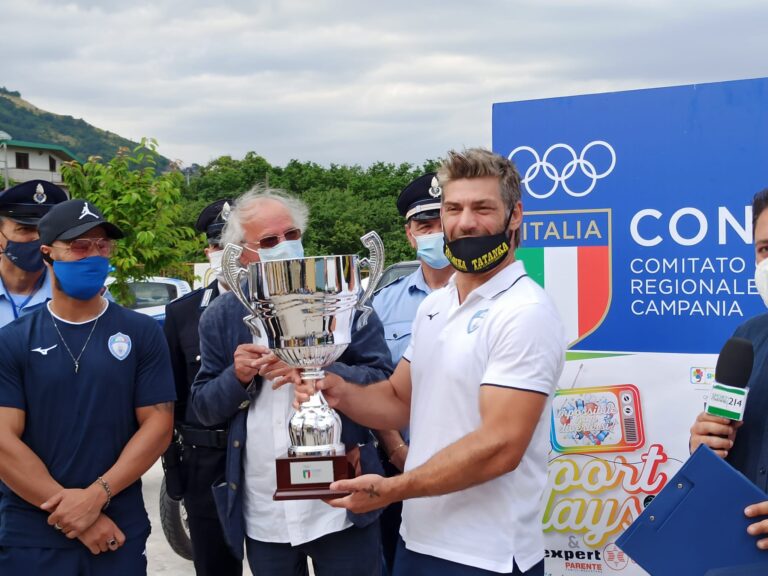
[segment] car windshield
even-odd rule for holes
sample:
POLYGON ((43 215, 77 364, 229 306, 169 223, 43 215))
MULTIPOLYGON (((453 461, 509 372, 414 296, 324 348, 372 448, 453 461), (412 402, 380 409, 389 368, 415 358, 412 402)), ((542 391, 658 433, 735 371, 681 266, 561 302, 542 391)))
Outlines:
POLYGON ((177 297, 177 288, 170 284, 158 282, 130 282, 128 285, 135 298, 135 302, 130 307, 133 309, 137 309, 156 306, 163 306, 167 304, 177 297))
POLYGON ((394 264, 385 269, 376 287, 377 290, 393 282, 403 276, 410 274, 416 270, 419 265, 419 261, 407 261, 394 264))

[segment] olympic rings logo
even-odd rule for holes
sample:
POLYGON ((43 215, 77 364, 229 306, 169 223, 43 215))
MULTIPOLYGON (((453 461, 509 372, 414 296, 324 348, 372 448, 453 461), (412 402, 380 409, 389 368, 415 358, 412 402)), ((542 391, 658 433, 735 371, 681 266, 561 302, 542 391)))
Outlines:
POLYGON ((550 197, 561 184, 565 192, 573 197, 583 197, 589 194, 594 188, 597 181, 609 175, 614 169, 616 162, 616 154, 611 145, 604 141, 592 141, 584 147, 578 156, 572 147, 563 143, 558 143, 549 147, 541 158, 531 146, 520 146, 514 149, 507 157, 512 161, 517 153, 528 152, 533 156, 534 161, 526 170, 521 180, 528 193, 535 198, 542 199, 550 197), (587 153, 596 145, 605 148, 610 155, 610 165, 602 172, 598 173, 594 164, 586 159, 587 153), (570 188, 567 181, 575 174, 577 167, 591 182, 584 191, 576 191, 570 188), (541 170, 553 183, 549 190, 542 193, 534 191, 529 184, 539 175, 541 170), (560 173, 557 168, 549 159, 553 152, 561 149, 567 151, 572 158, 563 167, 560 173))

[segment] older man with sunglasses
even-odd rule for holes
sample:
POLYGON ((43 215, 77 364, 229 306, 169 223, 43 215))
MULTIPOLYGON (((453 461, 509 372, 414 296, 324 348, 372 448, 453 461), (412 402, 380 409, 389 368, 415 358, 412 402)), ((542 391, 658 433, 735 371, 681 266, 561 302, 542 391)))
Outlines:
MULTIPOLYGON (((275 501, 275 458, 286 453, 288 446, 287 424, 292 410, 292 394, 289 386, 271 391, 273 381, 298 380, 297 373, 278 361, 259 338, 255 340, 241 319, 248 313, 231 292, 216 299, 202 315, 200 323, 201 368, 192 389, 191 402, 201 422, 206 425, 229 421, 229 435, 226 479, 213 489, 229 546, 242 559, 244 540, 249 563, 254 576, 307 575, 307 557, 311 557, 317 576, 379 575, 381 557, 378 513, 352 514, 330 508, 318 500, 275 501)), ((274 190, 254 189, 237 200, 223 231, 222 244, 232 243, 244 246, 241 263, 303 257, 302 231, 306 229, 308 209, 300 200, 274 190)), ((366 327, 353 331, 351 344, 337 362, 326 369, 363 385, 391 374, 389 354, 380 320, 373 314, 366 327)), ((351 454, 359 454, 362 471, 382 470, 369 431, 343 418, 342 440, 351 454)))
POLYGON ((97 207, 84 200, 70 200, 54 206, 39 223, 42 254, 53 280, 52 301, 0 330, 0 476, 3 480, 0 508, 0 564, 3 576, 16 576, 146 574, 145 546, 150 527, 142 499, 140 478, 167 447, 172 434, 174 389, 169 357, 162 331, 152 319, 108 301, 101 296, 115 239, 124 237, 120 229, 105 220, 97 207))

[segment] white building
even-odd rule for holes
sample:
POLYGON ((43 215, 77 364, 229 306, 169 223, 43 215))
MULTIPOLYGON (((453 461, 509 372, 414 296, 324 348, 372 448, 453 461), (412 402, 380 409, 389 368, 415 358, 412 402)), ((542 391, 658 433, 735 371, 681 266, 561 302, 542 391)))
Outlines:
POLYGON ((53 144, 45 144, 11 139, 2 141, 3 146, 0 147, 0 166, 3 170, 7 169, 8 178, 18 183, 36 179, 48 180, 58 185, 62 184, 61 163, 74 160, 79 161, 77 157, 64 146, 53 144))

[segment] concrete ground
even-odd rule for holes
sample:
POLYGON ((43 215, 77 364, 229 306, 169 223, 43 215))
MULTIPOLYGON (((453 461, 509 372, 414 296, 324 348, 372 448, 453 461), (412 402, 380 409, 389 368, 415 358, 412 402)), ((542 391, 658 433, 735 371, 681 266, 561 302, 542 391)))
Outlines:
MULTIPOLYGON (((159 496, 163 473, 159 460, 142 478, 144 501, 151 521, 152 531, 147 543, 148 575, 187 576, 194 575, 193 563, 182 558, 173 551, 165 538, 160 521, 159 502, 159 496)), ((242 576, 252 576, 246 561, 242 576)), ((313 572, 310 564, 310 576, 312 576, 313 572)))
MULTIPOLYGON (((152 526, 152 532, 147 543, 148 575, 187 576, 194 575, 193 563, 182 558, 173 551, 166 540, 161 527, 159 508, 159 495, 163 474, 161 465, 159 461, 142 477, 144 500, 152 526)), ((246 561, 244 569, 244 576, 252 576, 246 561)))

